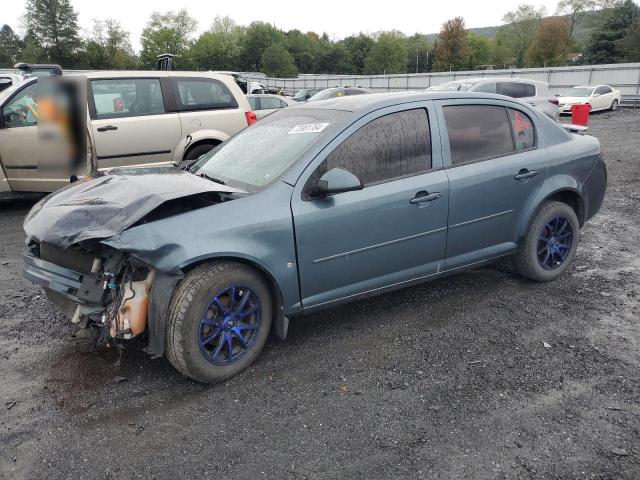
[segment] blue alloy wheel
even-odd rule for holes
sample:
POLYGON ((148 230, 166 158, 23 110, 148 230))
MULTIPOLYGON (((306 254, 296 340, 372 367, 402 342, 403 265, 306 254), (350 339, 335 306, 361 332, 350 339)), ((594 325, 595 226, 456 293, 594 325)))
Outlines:
POLYGON ((257 338, 261 319, 261 306, 258 296, 249 288, 237 284, 226 288, 216 294, 206 307, 201 317, 198 330, 200 351, 207 361, 215 365, 224 366, 232 364, 250 349, 257 338))
POLYGON ((538 239, 537 246, 537 255, 540 265, 546 270, 553 270, 560 267, 566 259, 571 249, 573 241, 573 231, 569 220, 563 217, 555 217, 544 226, 538 239))

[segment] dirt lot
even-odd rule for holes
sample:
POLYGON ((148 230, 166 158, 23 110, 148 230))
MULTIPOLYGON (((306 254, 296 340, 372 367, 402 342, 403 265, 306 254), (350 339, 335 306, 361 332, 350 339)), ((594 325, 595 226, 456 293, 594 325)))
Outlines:
POLYGON ((567 275, 552 284, 536 284, 517 277, 507 262, 358 303, 292 323, 288 341, 271 340, 256 363, 243 374, 219 386, 203 386, 181 377, 164 359, 150 360, 137 345, 120 355, 116 350, 96 352, 88 342, 70 337, 74 329, 55 312, 38 289, 21 278, 22 219, 33 201, 5 203, 0 208, 0 477, 5 478, 325 478, 558 478, 639 479, 640 467, 640 112, 626 111, 593 115, 591 133, 602 141, 609 168, 609 188, 603 211, 584 228, 577 256, 567 275))

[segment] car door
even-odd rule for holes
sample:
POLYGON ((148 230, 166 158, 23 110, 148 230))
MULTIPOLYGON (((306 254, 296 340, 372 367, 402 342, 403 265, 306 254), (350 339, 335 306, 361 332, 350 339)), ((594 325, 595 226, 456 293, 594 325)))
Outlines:
POLYGON ((171 160, 171 152, 181 137, 181 128, 179 114, 168 109, 166 101, 169 89, 161 84, 161 78, 135 77, 121 77, 119 78, 98 78, 89 80, 89 109, 91 120, 91 125, 97 156, 98 168, 107 168, 121 166, 157 164, 169 164, 171 160))
POLYGON ((460 101, 438 101, 443 147, 444 161, 450 184, 449 216, 445 268, 451 270, 489 258, 498 257, 515 250, 518 239, 518 223, 544 181, 547 169, 547 154, 536 127, 536 115, 516 104, 478 100, 460 101))
POLYGON ((599 95, 594 97, 594 100, 597 104, 596 110, 601 110, 608 109, 613 101, 614 97, 612 89, 606 86, 601 86, 596 88, 595 93, 599 95))
POLYGON ((296 185, 292 200, 302 304, 305 311, 436 275, 440 269, 445 250, 448 201, 448 181, 441 165, 439 136, 429 134, 438 131, 430 102, 383 109, 362 118, 335 139, 307 169, 296 185), (305 196, 305 185, 333 168, 341 168, 356 174, 364 184, 363 190, 346 192, 321 199, 311 199, 305 196))
POLYGON ((176 108, 179 113, 181 127, 183 136, 202 130, 208 130, 214 138, 225 140, 247 126, 247 120, 244 110, 240 109, 237 101, 229 89, 220 81, 216 79, 203 77, 170 77, 176 104, 176 108))
POLYGON ((14 191, 20 191, 41 192, 52 191, 69 183, 69 176, 61 170, 50 168, 55 164, 56 154, 52 149, 51 143, 41 140, 38 133, 38 108, 37 104, 39 85, 36 81, 27 84, 8 98, 2 106, 0 129, 0 162, 4 170, 8 186, 14 191))

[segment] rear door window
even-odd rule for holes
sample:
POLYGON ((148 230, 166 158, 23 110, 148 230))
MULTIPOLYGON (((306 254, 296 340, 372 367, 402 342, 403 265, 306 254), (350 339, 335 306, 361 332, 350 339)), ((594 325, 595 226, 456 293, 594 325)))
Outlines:
POLYGON ((536 97, 536 90, 534 85, 532 84, 516 82, 499 82, 498 85, 498 93, 510 97, 515 98, 536 97))
POLYGON ((283 108, 284 104, 280 99, 272 97, 262 97, 261 100, 262 105, 262 109, 276 109, 283 108))
POLYGON ((122 78, 119 79, 91 80, 91 88, 97 119, 132 117, 165 113, 165 107, 159 79, 148 79, 122 78))
POLYGON ((535 147, 535 140, 536 138, 534 126, 529 116, 520 111, 513 109, 509 109, 509 116, 512 124, 514 141, 516 150, 523 150, 530 149, 535 147))
POLYGON ((247 97, 247 99, 249 103, 252 110, 258 110, 260 109, 259 106, 258 98, 254 97, 247 97))
POLYGON ((178 110, 183 111, 210 109, 216 109, 237 108, 238 104, 232 94, 224 84, 215 79, 195 78, 180 78, 175 81, 177 92, 177 104, 178 110))
POLYGON ((504 155, 514 152, 514 145, 512 137, 510 122, 505 108, 500 106, 486 105, 456 105, 452 106, 444 106, 443 109, 449 140, 451 156, 451 161, 453 165, 482 160, 504 155))
POLYGON ((334 150, 314 173, 314 178, 318 178, 333 168, 341 168, 354 174, 366 185, 379 183, 424 172, 431 168, 431 145, 428 115, 425 109, 413 109, 380 117, 363 126, 334 150))

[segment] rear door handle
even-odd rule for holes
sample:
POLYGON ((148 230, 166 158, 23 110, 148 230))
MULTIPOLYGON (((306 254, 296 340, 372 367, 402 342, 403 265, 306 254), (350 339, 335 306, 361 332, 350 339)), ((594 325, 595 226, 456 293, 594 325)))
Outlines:
POLYGON ((99 132, 112 131, 119 129, 118 128, 117 126, 109 125, 106 126, 97 128, 98 133, 99 132))
POLYGON ((515 175, 514 179, 519 180, 526 180, 534 177, 538 174, 538 170, 535 170, 521 169, 517 175, 515 175))
POLYGON ((420 204, 430 202, 436 200, 442 196, 439 192, 429 193, 426 191, 419 191, 410 201, 411 204, 420 204))

